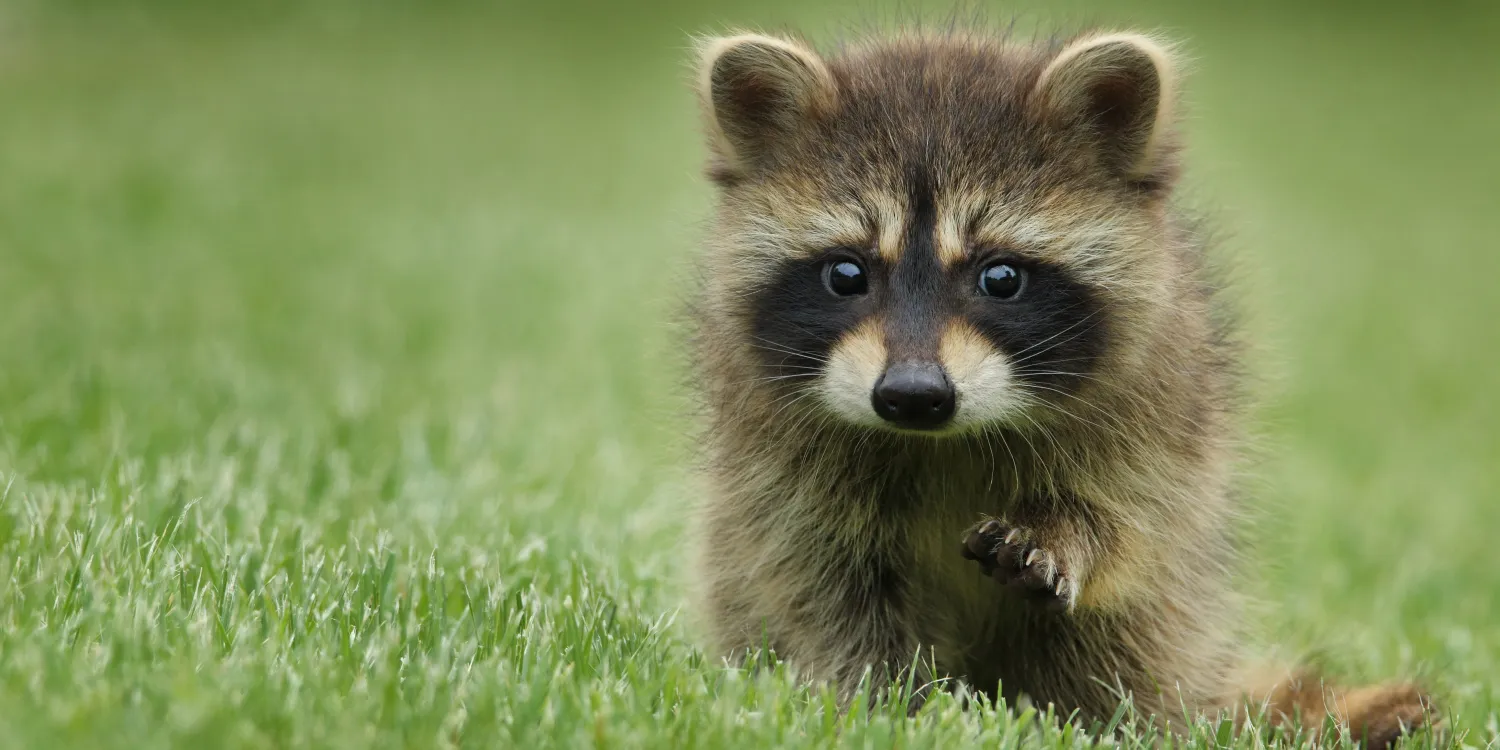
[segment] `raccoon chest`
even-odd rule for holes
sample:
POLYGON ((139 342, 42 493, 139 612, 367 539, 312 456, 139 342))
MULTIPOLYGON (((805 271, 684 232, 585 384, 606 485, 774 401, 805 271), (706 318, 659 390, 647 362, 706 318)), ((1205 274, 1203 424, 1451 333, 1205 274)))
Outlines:
POLYGON ((963 503, 952 497, 946 512, 936 513, 911 529, 909 559, 905 567, 913 595, 908 603, 915 616, 924 620, 923 635, 927 640, 951 653, 964 652, 992 628, 998 613, 1005 603, 998 594, 996 583, 962 555, 963 540, 967 530, 984 517, 1004 515, 1007 509, 1004 503, 963 503))
POLYGON ((904 512, 886 515, 872 513, 829 533, 829 544, 817 553, 816 575, 808 579, 810 599, 836 606, 850 633, 861 632, 865 638, 884 641, 900 652, 895 656, 910 658, 920 651, 944 672, 959 673, 975 645, 992 629, 1003 603, 995 583, 961 554, 966 531, 983 517, 1006 514, 1009 505, 1004 498, 983 492, 955 493, 951 484, 945 488, 914 483, 903 488, 907 494, 889 499, 886 510, 900 507, 904 512))

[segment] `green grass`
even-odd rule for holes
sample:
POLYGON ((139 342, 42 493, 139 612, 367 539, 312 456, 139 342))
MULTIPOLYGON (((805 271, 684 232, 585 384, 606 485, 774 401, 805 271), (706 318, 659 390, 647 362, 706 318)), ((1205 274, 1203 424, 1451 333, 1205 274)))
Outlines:
MULTIPOLYGON (((707 200, 686 80, 686 34, 737 24, 796 24, 821 37, 870 8, 854 0, 814 10, 792 5, 508 8, 458 4, 260 3, 218 12, 162 3, 9 3, 0 10, 0 747, 743 746, 946 747, 1023 742, 1068 746, 1090 740, 1030 712, 965 711, 943 696, 910 721, 892 710, 838 716, 825 692, 801 688, 782 670, 742 674, 697 651, 683 596, 683 518, 694 494, 674 308, 707 200)), ((1223 225, 1257 351, 1259 460, 1246 489, 1263 515, 1245 585, 1265 602, 1253 613, 1256 640, 1286 655, 1310 654, 1348 680, 1418 675, 1435 686, 1463 743, 1500 742, 1500 430, 1499 237, 1500 105, 1494 95, 1496 11, 1432 14, 1394 8, 1208 10, 1183 3, 1086 10, 1076 4, 1027 19, 1133 21, 1184 36, 1197 60, 1192 92, 1193 190, 1223 225)))

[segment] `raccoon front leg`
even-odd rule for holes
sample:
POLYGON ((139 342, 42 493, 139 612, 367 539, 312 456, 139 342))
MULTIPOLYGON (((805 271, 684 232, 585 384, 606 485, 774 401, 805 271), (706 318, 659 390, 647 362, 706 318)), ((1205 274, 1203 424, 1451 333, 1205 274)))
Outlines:
POLYGON ((866 680, 873 695, 886 695, 893 686, 911 685, 910 707, 914 709, 924 701, 934 677, 933 653, 924 644, 919 625, 911 617, 906 580, 891 580, 892 572, 875 573, 856 564, 840 570, 828 571, 824 581, 837 581, 836 585, 816 599, 815 616, 803 620, 799 638, 807 653, 801 661, 817 664, 837 683, 841 699, 849 700, 866 680))
POLYGON ((890 685, 910 682, 917 688, 932 680, 931 655, 920 653, 917 639, 896 601, 876 593, 871 575, 851 564, 827 568, 807 566, 806 572, 819 575, 772 575, 762 578, 736 576, 723 578, 707 591, 706 602, 720 627, 715 635, 722 652, 734 662, 745 664, 748 657, 765 647, 793 665, 805 677, 833 684, 841 702, 847 705, 866 683, 873 695, 885 694, 890 685), (821 580, 831 584, 826 591, 814 585, 821 580))
POLYGON ((903 650, 876 650, 848 656, 834 668, 830 676, 836 685, 840 702, 848 706, 863 686, 867 687, 869 695, 877 700, 901 699, 905 701, 909 712, 914 712, 922 706, 940 681, 936 681, 932 653, 912 647, 910 654, 903 650))
POLYGON ((1048 609, 1071 611, 1075 608, 1082 593, 1082 579, 1087 570, 1085 563, 1089 556, 1077 540, 1064 537, 1051 530, 1015 524, 1003 519, 991 518, 974 525, 967 533, 961 550, 964 557, 978 563, 984 573, 1000 583, 1026 595, 1048 609))
POLYGON ((1107 528, 1096 509, 1075 498, 1063 497, 1019 503, 1005 518, 984 518, 965 532, 961 550, 964 557, 977 563, 985 574, 1049 609, 1072 611, 1081 603, 1089 604, 1088 590, 1103 559, 1107 558, 1107 528))

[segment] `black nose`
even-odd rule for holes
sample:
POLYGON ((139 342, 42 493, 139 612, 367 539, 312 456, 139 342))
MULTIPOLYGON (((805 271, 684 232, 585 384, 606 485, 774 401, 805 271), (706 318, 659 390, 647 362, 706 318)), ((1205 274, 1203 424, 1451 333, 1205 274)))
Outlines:
POLYGON ((891 365, 876 384, 872 394, 873 407, 882 418, 899 426, 911 429, 934 429, 946 423, 953 415, 955 408, 954 391, 941 366, 934 363, 901 362, 891 365))

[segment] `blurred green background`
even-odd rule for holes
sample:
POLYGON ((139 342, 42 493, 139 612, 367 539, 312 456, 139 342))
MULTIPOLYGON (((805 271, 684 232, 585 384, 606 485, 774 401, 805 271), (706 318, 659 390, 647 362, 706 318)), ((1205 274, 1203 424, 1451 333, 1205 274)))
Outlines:
MULTIPOLYGON (((784 675, 741 676, 696 651, 683 601, 683 517, 692 498, 690 423, 675 313, 709 201, 690 85, 690 35, 738 27, 795 28, 826 42, 855 26, 947 17, 951 4, 668 3, 269 2, 225 3, 0 1, 0 747, 595 745, 950 746, 1026 736, 1068 745, 1072 734, 1027 735, 1026 718, 937 704, 921 717, 839 717, 784 675)), ((1244 485, 1258 511, 1246 586, 1260 597, 1252 633, 1277 654, 1312 656, 1349 680, 1419 675, 1437 689, 1467 744, 1496 742, 1500 687, 1500 333, 1500 147, 1500 4, 1074 2, 965 5, 997 21, 1047 30, 1093 23, 1153 28, 1182 40, 1190 57, 1188 202, 1214 216, 1255 346, 1257 456, 1244 485)))

